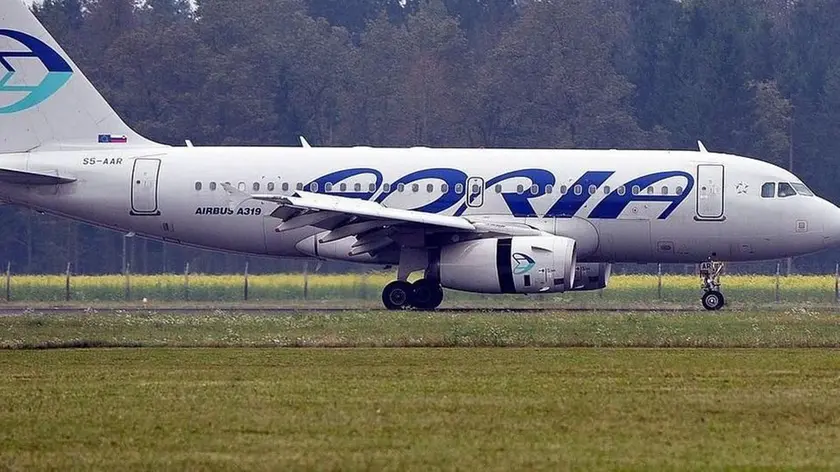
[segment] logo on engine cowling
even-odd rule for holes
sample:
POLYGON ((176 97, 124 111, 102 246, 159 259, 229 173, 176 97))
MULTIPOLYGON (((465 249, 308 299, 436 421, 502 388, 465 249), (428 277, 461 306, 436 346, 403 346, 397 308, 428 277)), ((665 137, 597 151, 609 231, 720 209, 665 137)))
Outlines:
POLYGON ((525 274, 532 270, 535 265, 535 260, 527 255, 520 253, 515 253, 511 256, 517 264, 513 271, 515 275, 520 275, 525 274))

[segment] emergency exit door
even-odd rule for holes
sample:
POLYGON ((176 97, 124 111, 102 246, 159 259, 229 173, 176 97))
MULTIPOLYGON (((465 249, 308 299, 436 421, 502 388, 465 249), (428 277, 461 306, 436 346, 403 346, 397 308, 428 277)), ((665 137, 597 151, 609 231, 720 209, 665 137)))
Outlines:
POLYGON ((131 194, 132 215, 140 215, 147 216, 160 214, 158 207, 158 181, 160 166, 160 159, 139 158, 135 160, 132 173, 131 194))
POLYGON ((698 165, 697 170, 697 208, 696 212, 699 219, 705 219, 718 220, 723 218, 724 214, 724 182, 725 178, 723 165, 712 165, 698 165))

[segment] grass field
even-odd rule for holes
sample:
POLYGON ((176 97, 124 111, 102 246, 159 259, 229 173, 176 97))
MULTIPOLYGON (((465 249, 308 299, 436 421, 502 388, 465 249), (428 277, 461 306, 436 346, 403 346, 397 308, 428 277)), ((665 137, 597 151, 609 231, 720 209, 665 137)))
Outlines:
POLYGON ((139 312, 90 310, 85 313, 55 313, 0 317, 0 349, 71 347, 719 347, 840 347, 840 311, 813 309, 792 309, 784 311, 659 312, 575 312, 553 311, 521 312, 390 312, 384 311, 244 313, 220 310, 185 314, 151 311, 139 312))
POLYGON ((754 469, 838 469, 840 440, 840 356, 834 350, 699 349, 127 349, 7 351, 0 354, 0 470, 486 470, 629 469, 664 470, 754 469))
MULTIPOLYGON (((237 302, 244 300, 244 275, 207 275, 191 274, 188 280, 182 275, 109 276, 73 276, 70 282, 70 299, 76 302, 84 303, 149 299, 153 303, 178 301, 237 302)), ((650 275, 620 275, 611 278, 607 290, 526 297, 522 296, 488 296, 447 291, 446 304, 464 304, 501 303, 507 305, 547 304, 604 307, 633 304, 664 304, 673 303, 698 305, 700 293, 699 278, 692 276, 663 276, 661 292, 657 277, 650 275)), ((378 302, 383 287, 395 277, 393 273, 372 273, 368 274, 320 275, 288 274, 249 276, 249 302, 271 302, 294 303, 302 301, 349 300, 378 302)), ((779 299, 787 303, 804 303, 825 305, 835 303, 835 276, 792 276, 779 278, 779 299)), ((772 276, 750 275, 734 275, 724 277, 724 293, 735 306, 756 306, 776 302, 776 278, 772 276)), ((9 287, 12 302, 46 302, 65 301, 66 295, 65 276, 13 276, 9 287)))
POLYGON ((758 311, 617 313, 599 312, 335 312, 245 313, 214 311, 199 313, 96 311, 52 314, 22 313, 0 319, 0 470, 579 470, 840 469, 840 311, 797 309, 771 312, 758 311))

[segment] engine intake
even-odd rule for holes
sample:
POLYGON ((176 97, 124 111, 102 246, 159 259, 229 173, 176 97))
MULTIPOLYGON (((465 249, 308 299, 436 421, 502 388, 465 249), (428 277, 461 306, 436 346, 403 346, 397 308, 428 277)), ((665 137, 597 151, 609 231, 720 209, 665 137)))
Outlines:
POLYGON ((492 239, 482 239, 447 245, 441 248, 439 264, 439 275, 442 286, 458 290, 482 293, 536 293, 563 292, 572 288, 575 280, 576 246, 574 239, 555 236, 523 236, 519 237, 492 239))
POLYGON ((581 263, 576 265, 575 272, 574 287, 570 290, 577 291, 586 291, 602 289, 607 287, 611 273, 611 264, 607 263, 581 263))

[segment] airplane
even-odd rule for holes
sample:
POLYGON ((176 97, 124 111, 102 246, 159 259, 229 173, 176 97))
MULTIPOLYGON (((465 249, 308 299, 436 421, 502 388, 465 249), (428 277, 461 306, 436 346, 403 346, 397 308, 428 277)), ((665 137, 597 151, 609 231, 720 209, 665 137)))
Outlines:
POLYGON ((348 148, 284 147, 171 147, 147 140, 125 124, 24 4, 17 0, 0 1, 0 200, 112 229, 179 244, 254 255, 344 261, 397 267, 397 278, 382 290, 385 308, 435 310, 443 301, 443 288, 482 293, 538 294, 603 289, 608 285, 613 263, 701 263, 702 305, 712 311, 725 306, 719 277, 722 262, 776 259, 819 251, 840 244, 840 208, 816 195, 795 175, 769 163, 734 155, 698 150, 620 150, 348 148), (410 284, 408 278, 419 271, 423 277, 410 284))

